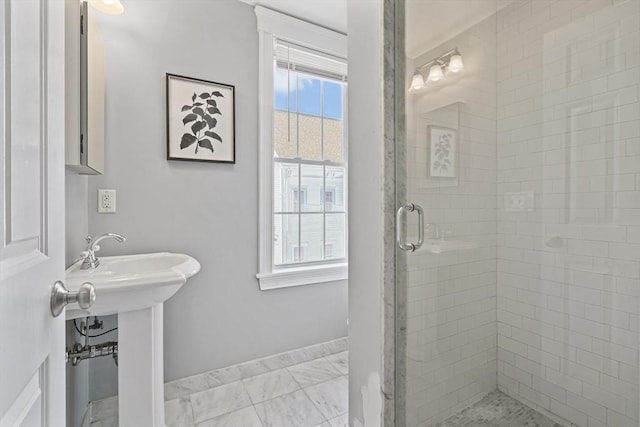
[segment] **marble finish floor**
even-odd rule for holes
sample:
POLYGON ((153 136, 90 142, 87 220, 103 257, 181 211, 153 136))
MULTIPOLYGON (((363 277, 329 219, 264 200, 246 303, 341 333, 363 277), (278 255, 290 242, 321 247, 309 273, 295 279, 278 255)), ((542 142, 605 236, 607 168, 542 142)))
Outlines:
MULTIPOLYGON (((165 402, 165 420, 167 427, 348 427, 348 378, 347 351, 343 351, 249 377, 185 395, 165 402)), ((91 427, 106 427, 117 426, 117 415, 106 419, 98 420, 91 423, 91 427)))
POLYGON ((496 390, 486 396, 477 403, 442 422, 435 425, 434 427, 563 427, 542 414, 501 392, 496 390))

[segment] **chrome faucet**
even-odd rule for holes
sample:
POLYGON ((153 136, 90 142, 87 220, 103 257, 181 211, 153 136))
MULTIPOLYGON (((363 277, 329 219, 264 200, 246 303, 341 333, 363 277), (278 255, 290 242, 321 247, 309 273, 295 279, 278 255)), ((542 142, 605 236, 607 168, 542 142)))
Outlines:
POLYGON ((87 248, 83 254, 81 269, 83 270, 90 269, 94 269, 99 266, 99 261, 95 254, 96 252, 100 250, 100 246, 96 245, 101 241, 108 238, 112 238, 116 240, 121 243, 125 243, 126 239, 125 237, 119 234, 113 233, 105 233, 93 239, 91 237, 87 237, 86 240, 88 245, 87 248))

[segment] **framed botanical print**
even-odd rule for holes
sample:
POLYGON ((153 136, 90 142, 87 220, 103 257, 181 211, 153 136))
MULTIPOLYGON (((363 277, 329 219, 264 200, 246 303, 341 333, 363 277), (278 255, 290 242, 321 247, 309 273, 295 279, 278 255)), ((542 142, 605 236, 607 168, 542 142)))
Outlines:
POLYGON ((178 160, 229 163, 235 163, 235 86, 215 82, 166 73, 167 140, 167 160, 178 160))
POLYGON ((428 143, 429 161, 428 168, 430 177, 441 178, 456 178, 456 167, 457 131, 454 129, 437 126, 428 126, 427 132, 428 138, 428 143))

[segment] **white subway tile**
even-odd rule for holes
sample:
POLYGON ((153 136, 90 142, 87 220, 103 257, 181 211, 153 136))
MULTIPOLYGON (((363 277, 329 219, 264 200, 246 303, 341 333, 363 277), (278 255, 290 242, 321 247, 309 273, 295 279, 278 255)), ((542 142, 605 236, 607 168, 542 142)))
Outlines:
POLYGON ((621 413, 625 413, 626 402, 618 396, 591 384, 585 383, 583 386, 583 396, 587 399, 592 400, 608 408, 621 413))
POLYGON ((538 377, 534 375, 532 388, 560 402, 565 403, 566 399, 567 392, 565 389, 538 377))
POLYGON ((638 423, 637 419, 633 419, 626 416, 616 411, 611 409, 607 409, 607 421, 609 426, 624 427, 637 427, 638 423))
POLYGON ((583 391, 585 384, 590 384, 596 386, 599 381, 599 373, 598 371, 576 363, 570 361, 566 361, 565 368, 567 374, 571 377, 581 380, 583 383, 583 391))
POLYGON ((583 397, 570 392, 567 392, 566 404, 571 407, 577 409, 577 410, 586 414, 590 417, 597 419, 599 421, 606 422, 606 408, 597 402, 583 397))
POLYGON ((542 392, 535 390, 523 384, 520 384, 518 389, 519 397, 524 399, 546 409, 550 409, 550 398, 542 392))
POLYGON ((546 380, 550 383, 579 395, 583 394, 582 393, 582 383, 581 381, 566 374, 561 372, 556 371, 551 369, 546 369, 546 380))
POLYGON ((602 372, 600 380, 600 388, 616 395, 627 398, 637 395, 638 391, 638 386, 637 381, 629 382, 624 381, 612 376, 602 372))
POLYGON ((532 375, 527 372, 517 368, 507 363, 503 363, 503 374, 508 377, 519 382, 520 383, 531 387, 532 383, 532 375))
POLYGON ((588 416, 582 412, 581 412, 576 409, 559 402, 551 398, 551 411, 556 414, 578 425, 585 426, 587 423, 588 416))
POLYGON ((631 331, 627 329, 623 329, 615 327, 611 327, 611 342, 617 344, 634 349, 638 348, 638 333, 631 331))
POLYGON ((545 367, 542 365, 531 360, 527 358, 516 355, 516 368, 531 374, 540 378, 545 378, 545 367))
POLYGON ((593 352, 607 358, 631 365, 636 365, 638 362, 638 350, 616 344, 611 342, 604 341, 594 338, 593 343, 593 352))
POLYGON ((612 258, 637 261, 640 260, 640 244, 613 243, 610 243, 609 251, 609 256, 612 258))
POLYGON ((606 373, 613 376, 617 376, 619 372, 619 364, 617 361, 606 358, 592 352, 586 351, 581 349, 577 349, 577 363, 598 371, 606 373))

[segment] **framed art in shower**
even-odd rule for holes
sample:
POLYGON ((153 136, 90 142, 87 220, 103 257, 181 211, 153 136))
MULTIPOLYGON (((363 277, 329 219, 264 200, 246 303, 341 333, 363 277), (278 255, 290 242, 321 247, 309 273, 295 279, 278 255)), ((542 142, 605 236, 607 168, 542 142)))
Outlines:
POLYGON ((235 163, 235 86, 167 73, 166 78, 167 160, 178 160, 225 163, 235 163))
POLYGON ((457 154, 457 131, 451 128, 429 125, 427 129, 429 162, 428 165, 429 176, 435 178, 456 178, 457 168, 456 162, 457 154))

